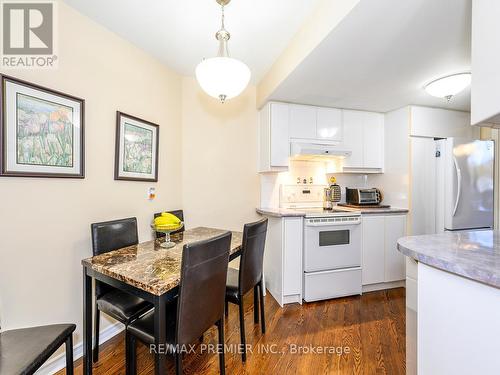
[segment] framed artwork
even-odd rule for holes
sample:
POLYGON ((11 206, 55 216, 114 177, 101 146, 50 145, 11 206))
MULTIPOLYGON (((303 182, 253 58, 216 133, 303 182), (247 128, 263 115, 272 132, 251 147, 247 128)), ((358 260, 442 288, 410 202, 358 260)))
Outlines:
POLYGON ((84 100, 46 88, 7 76, 1 75, 0 120, 0 176, 21 177, 41 177, 84 178, 84 100))
POLYGON ((144 181, 149 181, 154 182, 158 181, 158 160, 159 138, 159 125, 117 111, 115 155, 115 180, 144 181))

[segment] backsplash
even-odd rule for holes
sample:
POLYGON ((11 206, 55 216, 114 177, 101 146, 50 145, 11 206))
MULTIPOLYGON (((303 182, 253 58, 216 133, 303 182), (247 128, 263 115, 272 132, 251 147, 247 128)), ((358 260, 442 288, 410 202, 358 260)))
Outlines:
POLYGON ((338 172, 341 168, 340 162, 296 161, 291 160, 290 163, 289 171, 285 172, 268 174, 261 174, 260 179, 261 192, 260 201, 261 207, 279 207, 279 191, 280 185, 285 184, 295 185, 299 181, 302 185, 304 178, 309 185, 312 180, 312 184, 321 185, 327 185, 330 177, 335 176, 342 190, 342 195, 341 202, 345 202, 345 187, 357 187, 361 188, 368 187, 376 187, 373 184, 377 177, 376 175, 352 174, 347 174, 338 172))

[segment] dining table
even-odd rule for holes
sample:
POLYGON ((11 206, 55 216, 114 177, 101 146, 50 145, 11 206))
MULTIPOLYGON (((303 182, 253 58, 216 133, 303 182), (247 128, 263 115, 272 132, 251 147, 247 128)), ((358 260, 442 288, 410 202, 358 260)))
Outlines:
MULTIPOLYGON (((154 322, 155 342, 157 346, 166 342, 167 325, 166 316, 166 305, 177 297, 180 280, 183 245, 192 243, 212 238, 227 232, 227 230, 204 227, 198 227, 191 229, 186 229, 175 241, 177 246, 170 248, 164 248, 160 246, 163 239, 152 240, 112 251, 82 260, 83 272, 83 373, 87 375, 92 374, 92 314, 94 302, 93 297, 92 279, 108 284, 116 288, 139 297, 153 304, 155 309, 154 322)), ((233 260, 241 254, 242 238, 242 232, 232 231, 232 236, 229 261, 233 260)), ((155 362, 155 374, 165 374, 166 368, 166 355, 157 355, 155 362)))

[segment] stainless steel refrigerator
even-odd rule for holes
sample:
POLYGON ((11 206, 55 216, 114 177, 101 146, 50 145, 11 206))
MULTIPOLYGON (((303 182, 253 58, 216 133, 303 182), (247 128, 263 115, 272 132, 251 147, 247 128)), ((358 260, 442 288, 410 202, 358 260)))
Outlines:
POLYGON ((444 189, 444 193, 437 192, 437 204, 440 196, 444 196, 444 231, 455 231, 473 229, 493 228, 494 220, 494 141, 469 140, 457 138, 448 138, 443 140, 436 141, 436 159, 442 158, 438 162, 436 181, 439 189, 444 189))

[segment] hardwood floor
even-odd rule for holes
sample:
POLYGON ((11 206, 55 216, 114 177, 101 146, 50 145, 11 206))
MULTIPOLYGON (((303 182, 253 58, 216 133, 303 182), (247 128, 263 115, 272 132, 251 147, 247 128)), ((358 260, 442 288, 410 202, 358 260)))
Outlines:
MULTIPOLYGON (((265 335, 261 334, 259 325, 253 323, 253 297, 251 292, 245 299, 245 318, 247 337, 247 343, 252 345, 253 353, 249 353, 246 364, 241 363, 241 356, 235 352, 226 353, 226 374, 364 374, 371 375, 376 374, 405 375, 405 290, 400 288, 383 291, 366 293, 361 296, 344 298, 301 305, 288 305, 282 310, 268 292, 266 299, 266 315, 267 331, 265 335), (333 347, 347 348, 343 354, 311 353, 310 345, 327 352, 333 347), (270 352, 280 351, 273 354, 264 352, 267 347, 270 352), (305 349, 298 355, 299 345, 305 349)), ((124 333, 110 340, 102 346, 99 363, 94 366, 94 374, 125 374, 124 333)), ((184 374, 219 374, 218 357, 216 353, 207 353, 207 349, 197 344, 195 353, 185 355, 184 362, 184 374)), ((226 321, 226 343, 232 347, 239 344, 238 307, 230 304, 230 313, 226 321)), ((153 374, 153 359, 145 346, 138 343, 138 374, 143 375, 153 374)), ((205 334, 204 345, 217 343, 217 330, 214 328, 205 334)), ((81 359, 76 362, 75 374, 82 374, 81 359)), ((168 365, 168 373, 174 373, 174 362, 169 358, 168 365)), ((64 369, 57 374, 65 374, 64 369)))

